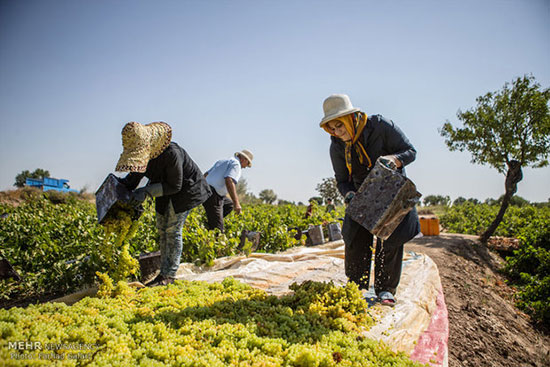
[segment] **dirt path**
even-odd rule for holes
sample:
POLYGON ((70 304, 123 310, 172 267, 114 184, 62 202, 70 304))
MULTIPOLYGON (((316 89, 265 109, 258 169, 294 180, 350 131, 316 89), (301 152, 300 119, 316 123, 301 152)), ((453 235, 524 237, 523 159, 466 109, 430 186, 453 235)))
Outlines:
POLYGON ((443 234, 439 236, 418 238, 407 244, 404 250, 423 253, 431 257, 438 266, 449 316, 449 367, 470 366, 474 367, 489 366, 550 366, 550 336, 544 335, 532 327, 527 316, 516 309, 511 298, 512 290, 504 282, 504 278, 496 271, 502 264, 501 258, 477 242, 475 236, 443 234))

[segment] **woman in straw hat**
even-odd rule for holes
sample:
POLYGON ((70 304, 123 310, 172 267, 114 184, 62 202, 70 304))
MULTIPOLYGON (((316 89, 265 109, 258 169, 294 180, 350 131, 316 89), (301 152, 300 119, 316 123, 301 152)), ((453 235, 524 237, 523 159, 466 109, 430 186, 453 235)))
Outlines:
MULTIPOLYGON (((402 131, 391 121, 380 115, 368 116, 358 108, 353 107, 348 95, 339 94, 330 96, 323 102, 324 116, 319 125, 331 135, 330 155, 339 191, 348 203, 369 173, 378 158, 382 157, 394 167, 404 173, 404 167, 415 159, 417 152, 402 131)), ((385 305, 393 306, 395 302, 394 295, 400 279, 404 244, 418 234, 420 229, 417 213, 414 208, 405 217, 389 238, 382 244, 380 239, 377 240, 375 263, 375 291, 380 302, 385 305)), ((369 231, 346 215, 342 229, 345 245, 345 272, 349 279, 363 289, 368 289, 371 263, 373 236, 369 231)))
POLYGON ((139 203, 144 201, 147 197, 156 198, 156 225, 160 236, 159 243, 161 254, 161 262, 160 273, 150 285, 163 285, 172 283, 179 265, 182 249, 182 230, 185 220, 191 209, 203 203, 211 194, 210 189, 199 168, 183 148, 176 143, 171 141, 172 131, 170 126, 163 122, 155 122, 145 125, 135 122, 130 122, 123 127, 122 134, 123 151, 116 167, 116 171, 130 172, 126 177, 120 180, 132 193, 132 200, 139 203), (150 180, 146 186, 135 190, 144 176, 150 180))

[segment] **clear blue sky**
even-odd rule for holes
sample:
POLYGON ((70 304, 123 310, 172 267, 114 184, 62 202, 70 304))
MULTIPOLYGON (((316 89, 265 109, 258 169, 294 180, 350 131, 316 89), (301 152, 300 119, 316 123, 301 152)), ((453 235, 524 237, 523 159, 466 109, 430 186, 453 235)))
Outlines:
MULTIPOLYGON (((550 2, 542 0, 380 1, 216 1, 56 0, 40 1, 0 0, 0 190, 11 189, 16 175, 23 170, 48 169, 53 177, 69 179, 73 187, 94 192, 108 174, 113 171, 122 149, 120 132, 125 122, 167 121, 174 129, 173 139, 186 149, 204 172, 216 161, 246 147, 255 154, 254 167, 243 172, 253 194, 270 187, 283 199, 302 202, 317 194, 315 187, 325 177, 333 176, 328 152, 329 137, 319 126, 324 98, 333 93, 348 93, 354 105, 371 114, 383 114, 401 127, 418 151, 417 159, 406 170, 423 195, 436 194, 479 198, 497 197, 504 193, 504 177, 492 168, 471 164, 469 152, 449 152, 437 130, 447 120, 457 125, 456 111, 473 107, 477 96, 496 90, 517 77, 531 72, 543 87, 550 87, 550 2)), ((517 194, 531 201, 546 201, 550 196, 550 167, 526 170, 517 194)))

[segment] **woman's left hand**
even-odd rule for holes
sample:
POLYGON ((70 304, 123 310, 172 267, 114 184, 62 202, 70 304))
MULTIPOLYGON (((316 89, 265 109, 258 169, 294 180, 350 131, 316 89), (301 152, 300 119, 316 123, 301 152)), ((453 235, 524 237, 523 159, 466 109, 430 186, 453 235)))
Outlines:
POLYGON ((393 163, 397 169, 402 168, 403 166, 402 162, 394 155, 389 155, 380 157, 381 158, 389 161, 393 163))

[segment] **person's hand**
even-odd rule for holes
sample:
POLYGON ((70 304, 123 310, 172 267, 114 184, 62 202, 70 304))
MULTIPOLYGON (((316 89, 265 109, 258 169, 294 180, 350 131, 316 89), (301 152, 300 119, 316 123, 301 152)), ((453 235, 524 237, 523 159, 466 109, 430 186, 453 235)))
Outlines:
POLYGON ((386 156, 382 156, 379 158, 382 164, 383 164, 387 167, 394 170, 402 167, 402 162, 394 155, 388 155, 386 156))
POLYGON ((242 210, 242 206, 241 208, 240 204, 238 204, 234 206, 234 210, 237 215, 241 214, 242 210))
POLYGON ((144 202, 148 195, 147 191, 143 188, 140 188, 135 190, 130 193, 130 203, 134 206, 138 206, 144 202))
POLYGON ((347 192, 349 193, 346 193, 344 200, 345 204, 349 204, 355 195, 355 192, 351 191, 347 192))

